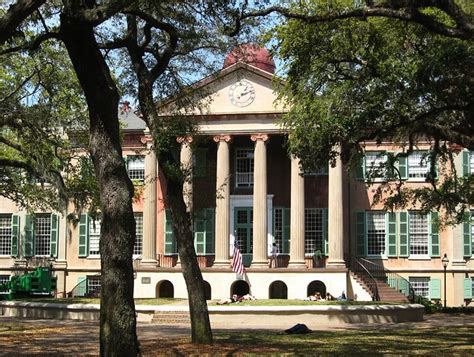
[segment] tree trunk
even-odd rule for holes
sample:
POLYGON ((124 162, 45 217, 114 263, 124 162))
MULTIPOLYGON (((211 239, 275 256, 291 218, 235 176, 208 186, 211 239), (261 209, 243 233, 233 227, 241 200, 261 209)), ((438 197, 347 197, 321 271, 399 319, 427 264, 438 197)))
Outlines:
POLYGON ((193 235, 192 230, 192 213, 187 213, 182 193, 183 183, 176 180, 167 180, 167 201, 171 207, 171 213, 173 221, 173 228, 177 241, 178 251, 181 261, 182 272, 187 286, 191 322, 192 336, 192 341, 195 343, 212 344, 213 340, 205 294, 204 281, 200 270, 195 252, 193 235))
MULTIPOLYGON (((192 213, 188 213, 183 198, 183 184, 184 178, 174 174, 167 175, 166 167, 170 166, 176 168, 180 166, 180 162, 171 155, 171 147, 160 147, 155 139, 155 150, 158 161, 163 169, 164 177, 167 183, 167 192, 166 203, 170 206, 173 223, 173 229, 177 242, 183 275, 187 288, 191 322, 192 341, 196 343, 211 344, 213 340, 204 288, 204 281, 198 263, 194 247, 194 239, 192 231, 192 213)), ((163 134, 157 127, 160 123, 152 95, 152 82, 145 70, 141 71, 137 68, 139 83, 139 98, 141 111, 150 129, 154 139, 163 134)), ((174 136, 171 140, 176 144, 174 136)))
POLYGON ((100 351, 102 356, 138 356, 139 350, 136 329, 135 307, 133 297, 133 276, 132 255, 135 238, 135 224, 132 207, 133 185, 128 177, 122 157, 119 132, 118 113, 119 96, 115 84, 110 75, 108 67, 96 43, 92 26, 69 17, 63 14, 61 18, 61 28, 62 38, 65 44, 83 90, 87 101, 90 119, 90 148, 100 189, 100 195, 102 215, 100 247, 101 259, 101 297, 100 320, 100 351))

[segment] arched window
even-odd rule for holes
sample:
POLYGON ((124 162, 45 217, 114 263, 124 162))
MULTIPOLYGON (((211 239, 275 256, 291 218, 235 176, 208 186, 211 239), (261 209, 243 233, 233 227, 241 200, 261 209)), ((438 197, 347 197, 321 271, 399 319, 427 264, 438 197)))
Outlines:
POLYGON ((324 297, 326 296, 326 288, 325 284, 321 281, 315 280, 317 281, 313 281, 308 285, 307 292, 307 296, 312 295, 313 295, 317 292, 319 292, 323 298, 324 297))
POLYGON ((280 281, 273 281, 269 288, 269 298, 272 299, 287 299, 288 297, 288 291, 287 286, 284 282, 280 281))
POLYGON ((231 296, 235 294, 235 295, 242 296, 249 294, 250 290, 249 286, 247 282, 242 280, 238 280, 234 282, 231 287, 231 296))
POLYGON ((156 297, 159 298, 174 298, 174 288, 173 284, 169 281, 167 280, 163 280, 158 283, 156 287, 156 297))

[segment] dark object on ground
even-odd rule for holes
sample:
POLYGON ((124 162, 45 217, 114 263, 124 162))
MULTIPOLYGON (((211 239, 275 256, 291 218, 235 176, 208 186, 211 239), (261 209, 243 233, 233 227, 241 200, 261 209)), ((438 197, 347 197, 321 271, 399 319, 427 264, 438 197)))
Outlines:
POLYGON ((285 329, 285 333, 290 334, 304 334, 312 332, 305 324, 296 324, 296 325, 286 330, 285 329))

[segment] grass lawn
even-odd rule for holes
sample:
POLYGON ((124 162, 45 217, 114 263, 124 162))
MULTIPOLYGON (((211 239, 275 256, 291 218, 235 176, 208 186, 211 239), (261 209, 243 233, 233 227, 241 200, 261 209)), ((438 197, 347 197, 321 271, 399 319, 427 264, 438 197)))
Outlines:
MULTIPOLYGON (((307 306, 330 305, 341 305, 345 306, 356 305, 386 305, 391 303, 381 302, 366 302, 344 301, 309 301, 299 300, 277 299, 261 299, 257 300, 247 301, 223 305, 218 305, 216 300, 207 301, 209 306, 307 306)), ((14 301, 43 302, 52 303, 75 304, 100 304, 100 298, 35 298, 33 299, 19 299, 14 301)), ((165 298, 156 298, 144 299, 135 299, 135 305, 187 305, 187 299, 165 298)))
POLYGON ((143 356, 154 355, 158 348, 174 352, 174 355, 224 355, 228 356, 257 355, 296 355, 300 356, 319 355, 331 355, 352 356, 357 355, 374 356, 390 354, 397 355, 412 355, 416 354, 437 356, 446 355, 452 356, 457 355, 470 356, 474 355, 474 335, 470 327, 442 327, 437 329, 408 329, 398 330, 394 329, 384 330, 377 329, 332 331, 318 331, 303 335, 288 335, 281 333, 254 331, 248 331, 214 334, 215 342, 213 346, 196 346, 189 343, 189 339, 166 339, 155 341, 142 341, 143 356))

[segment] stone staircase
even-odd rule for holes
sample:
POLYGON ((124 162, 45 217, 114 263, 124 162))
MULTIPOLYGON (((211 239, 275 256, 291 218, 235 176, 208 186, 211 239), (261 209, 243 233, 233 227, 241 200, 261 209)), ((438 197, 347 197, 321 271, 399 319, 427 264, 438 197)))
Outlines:
POLYGON ((392 286, 401 286, 400 284, 404 282, 404 286, 409 287, 408 281, 397 274, 386 269, 382 266, 363 258, 351 257, 351 263, 350 274, 363 289, 371 295, 374 301, 392 302, 399 303, 409 303, 410 301, 406 295, 392 286), (391 287, 386 281, 393 282, 391 287))
POLYGON ((155 311, 152 318, 151 323, 167 324, 186 324, 190 325, 190 316, 188 311, 155 311))
MULTIPOLYGON (((380 280, 376 280, 377 284, 377 288, 379 297, 378 301, 388 302, 409 303, 408 298, 402 293, 391 287, 384 282, 380 280)), ((366 282, 369 278, 362 273, 357 274, 351 271, 350 273, 354 278, 363 288, 366 292, 367 291, 373 298, 376 292, 368 286, 370 285, 366 282)))

